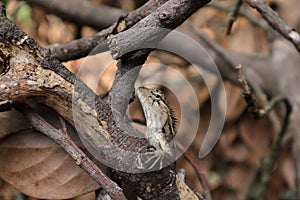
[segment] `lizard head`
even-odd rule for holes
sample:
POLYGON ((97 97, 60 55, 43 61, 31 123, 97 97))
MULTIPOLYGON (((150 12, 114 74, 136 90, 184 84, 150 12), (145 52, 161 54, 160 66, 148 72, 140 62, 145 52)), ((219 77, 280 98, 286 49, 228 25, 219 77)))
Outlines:
POLYGON ((174 125, 175 120, 174 119, 173 114, 167 103, 166 99, 162 91, 158 89, 151 89, 144 87, 140 87, 136 89, 136 94, 141 104, 144 113, 148 128, 152 128, 163 129, 167 123, 171 123, 171 125, 174 125))

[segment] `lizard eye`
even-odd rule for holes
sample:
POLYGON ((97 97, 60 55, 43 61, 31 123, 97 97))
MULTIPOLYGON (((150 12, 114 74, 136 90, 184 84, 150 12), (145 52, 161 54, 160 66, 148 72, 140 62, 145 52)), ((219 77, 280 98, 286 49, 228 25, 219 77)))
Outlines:
POLYGON ((153 95, 157 98, 161 98, 161 95, 157 94, 153 95))
POLYGON ((151 91, 151 93, 153 96, 154 97, 158 100, 163 100, 164 99, 163 95, 161 91, 156 89, 156 90, 151 91))

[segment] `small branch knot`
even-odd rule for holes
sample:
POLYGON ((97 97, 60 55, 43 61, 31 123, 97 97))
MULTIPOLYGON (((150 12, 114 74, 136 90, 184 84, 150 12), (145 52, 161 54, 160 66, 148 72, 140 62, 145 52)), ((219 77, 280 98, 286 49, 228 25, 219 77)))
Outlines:
POLYGON ((161 21, 165 21, 169 19, 170 17, 170 13, 166 12, 164 12, 160 14, 159 17, 161 21))

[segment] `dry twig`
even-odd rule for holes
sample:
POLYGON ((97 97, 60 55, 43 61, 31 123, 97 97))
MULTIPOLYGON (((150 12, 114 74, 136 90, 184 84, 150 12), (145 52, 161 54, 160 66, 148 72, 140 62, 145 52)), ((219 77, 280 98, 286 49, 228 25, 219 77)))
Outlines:
POLYGON ((275 11, 262 0, 245 0, 249 5, 257 10, 268 23, 271 27, 277 31, 284 37, 292 43, 298 51, 299 53, 300 51, 300 36, 298 32, 294 29, 285 23, 278 15, 275 11))
POLYGON ((226 35, 230 35, 232 28, 233 25, 236 20, 238 15, 239 15, 239 11, 242 5, 242 2, 244 1, 240 0, 235 0, 235 3, 234 8, 230 14, 229 17, 228 25, 227 26, 226 35))
MULTIPOLYGON (((205 176, 201 171, 199 166, 198 165, 191 157, 187 152, 184 152, 183 154, 184 158, 188 161, 193 168, 196 173, 197 176, 199 181, 200 181, 202 187, 204 191, 204 195, 206 200, 212 200, 212 198, 209 187, 207 180, 205 176)), ((179 144, 177 144, 178 148, 182 151, 184 151, 184 148, 179 144)))
POLYGON ((39 131, 55 141, 58 144, 74 159, 75 163, 79 166, 91 176, 101 187, 105 189, 112 198, 116 199, 125 200, 126 198, 121 188, 102 172, 94 163, 94 162, 89 159, 87 155, 83 153, 79 147, 74 143, 65 131, 66 129, 65 123, 66 122, 62 121, 63 130, 58 130, 52 126, 45 120, 31 109, 28 105, 24 104, 16 104, 14 107, 20 112, 24 114, 28 119, 33 126, 35 128, 39 131))
POLYGON ((252 115, 255 119, 259 119, 265 115, 265 111, 264 110, 259 108, 254 97, 253 96, 250 88, 246 79, 246 78, 242 72, 242 67, 243 66, 240 65, 236 66, 236 68, 237 73, 239 82, 240 82, 243 90, 243 98, 244 98, 248 108, 248 110, 252 115))
MULTIPOLYGON (((278 134, 273 141, 271 146, 270 155, 264 159, 261 166, 262 172, 258 188, 259 188, 259 192, 256 198, 262 200, 266 198, 266 194, 268 183, 269 182, 273 166, 278 158, 281 151, 284 145, 283 139, 286 132, 287 132, 288 126, 290 122, 290 115, 292 111, 291 105, 287 99, 282 97, 274 97, 270 102, 266 101, 263 101, 264 105, 264 109, 258 108, 258 107, 250 89, 247 82, 246 78, 241 69, 241 65, 238 65, 236 68, 239 80, 242 86, 243 92, 243 96, 247 104, 249 110, 253 115, 256 120, 267 115, 272 112, 275 106, 280 103, 283 102, 286 108, 286 112, 283 123, 278 134)), ((257 95, 261 96, 262 94, 259 89, 255 89, 257 95)), ((274 127, 278 121, 276 117, 273 121, 274 127)), ((248 191, 252 191, 251 189, 248 191)), ((259 98, 262 99, 262 97, 259 98)))

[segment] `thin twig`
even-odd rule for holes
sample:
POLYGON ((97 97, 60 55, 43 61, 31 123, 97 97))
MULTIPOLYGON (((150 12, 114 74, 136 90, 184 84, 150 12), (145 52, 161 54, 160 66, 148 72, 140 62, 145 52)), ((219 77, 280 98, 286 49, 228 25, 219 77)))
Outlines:
POLYGON ((62 126, 62 130, 66 135, 67 133, 67 126, 65 120, 59 115, 58 117, 62 126))
POLYGON ((285 97, 277 96, 279 97, 275 97, 270 101, 268 101, 264 92, 255 82, 251 84, 251 86, 259 101, 263 103, 263 108, 260 108, 257 106, 255 98, 252 96, 252 92, 246 79, 245 75, 243 74, 242 67, 241 65, 237 65, 236 70, 238 75, 238 79, 241 84, 243 91, 243 96, 247 104, 248 109, 255 119, 258 119, 268 115, 271 120, 273 125, 276 132, 280 132, 281 128, 279 119, 273 110, 274 106, 284 98, 285 97))
POLYGON ((208 183, 205 176, 201 171, 199 166, 198 165, 184 149, 181 145, 182 144, 176 143, 177 147, 182 151, 184 151, 183 155, 186 160, 190 163, 196 173, 197 176, 199 180, 204 191, 204 195, 206 200, 212 200, 212 198, 208 184, 208 183))
MULTIPOLYGON (((262 28, 266 33, 269 33, 274 34, 275 31, 271 28, 270 27, 264 20, 254 15, 250 12, 242 7, 241 7, 239 11, 239 15, 245 18, 254 26, 262 28)), ((231 10, 229 7, 225 6, 222 4, 218 2, 214 1, 207 5, 209 6, 216 9, 230 14, 231 10)))
POLYGON ((284 146, 282 141, 284 136, 287 131, 290 120, 290 115, 292 111, 292 108, 289 102, 286 98, 275 98, 275 99, 270 102, 272 102, 270 108, 270 110, 274 108, 274 106, 281 102, 285 103, 286 111, 285 117, 280 131, 276 138, 273 140, 271 148, 269 157, 265 158, 262 165, 262 173, 260 183, 261 184, 257 187, 261 190, 259 190, 258 199, 264 200, 266 197, 267 186, 270 179, 270 175, 272 171, 272 169, 279 155, 281 150, 284 146))
POLYGON ((236 20, 239 13, 239 11, 243 2, 242 0, 235 0, 235 3, 234 8, 230 14, 229 17, 228 25, 227 26, 226 35, 230 35, 232 28, 233 25, 236 20))
POLYGON ((259 119, 265 115, 265 110, 258 107, 258 106, 254 97, 253 96, 247 81, 246 78, 242 72, 242 67, 243 66, 239 65, 235 67, 237 72, 239 83, 240 81, 243 91, 243 97, 245 100, 245 101, 247 104, 248 111, 251 113, 254 118, 255 119, 259 119))
POLYGON ((72 157, 78 166, 79 166, 86 172, 103 188, 104 188, 113 199, 118 199, 122 200, 127 199, 123 193, 122 189, 108 177, 89 159, 87 155, 82 152, 81 150, 71 139, 65 131, 58 130, 52 126, 45 120, 39 115, 32 110, 28 105, 24 104, 16 104, 14 107, 20 112, 26 115, 31 124, 39 131, 55 141, 58 144, 72 157))
POLYGON ((294 29, 285 23, 278 15, 275 11, 262 0, 245 0, 249 5, 257 10, 272 28, 278 32, 284 37, 292 43, 298 51, 299 53, 300 51, 300 37, 299 33, 294 30, 296 29, 294 29))
MULTIPOLYGON (((272 112, 273 114, 274 107, 278 104, 282 102, 285 104, 286 110, 284 121, 278 134, 274 140, 273 140, 270 152, 270 155, 266 158, 264 160, 261 167, 262 171, 260 182, 258 187, 259 191, 257 198, 262 200, 266 198, 267 185, 270 179, 270 175, 273 167, 279 155, 280 151, 284 145, 283 138, 287 130, 290 119, 290 116, 292 109, 291 105, 287 99, 279 96, 273 98, 269 103, 267 100, 263 100, 262 96, 262 92, 260 88, 256 88, 257 94, 264 103, 264 108, 258 108, 255 100, 252 95, 252 93, 248 85, 246 78, 242 72, 240 64, 236 68, 238 75, 239 82, 241 83, 243 90, 243 96, 248 106, 249 111, 258 119, 267 115, 272 112)), ((278 122, 277 118, 272 118, 274 119, 273 124, 278 122)))

